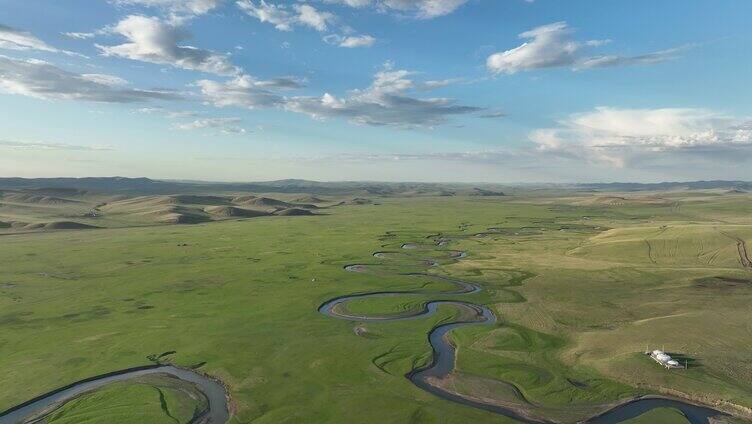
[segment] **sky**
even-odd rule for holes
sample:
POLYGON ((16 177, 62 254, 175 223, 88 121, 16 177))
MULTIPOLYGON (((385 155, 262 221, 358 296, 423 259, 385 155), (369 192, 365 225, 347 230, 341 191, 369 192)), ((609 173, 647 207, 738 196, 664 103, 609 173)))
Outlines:
POLYGON ((0 0, 0 177, 117 176, 220 181, 255 181, 281 179, 527 183, 548 182, 674 181, 709 179, 752 180, 752 1, 743 0, 298 0, 0 0))

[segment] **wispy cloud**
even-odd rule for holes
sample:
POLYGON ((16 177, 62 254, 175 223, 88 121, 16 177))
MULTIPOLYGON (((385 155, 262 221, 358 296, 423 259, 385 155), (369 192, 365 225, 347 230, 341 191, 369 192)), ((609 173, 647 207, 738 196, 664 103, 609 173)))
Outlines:
POLYGON ((397 153, 339 153, 341 154, 299 157, 294 160, 302 162, 343 162, 360 163, 389 162, 457 162, 469 164, 483 164, 496 165, 516 163, 520 164, 521 160, 532 160, 536 157, 534 152, 517 149, 499 149, 497 150, 489 150, 441 152, 397 153))
POLYGON ((467 0, 323 0, 327 3, 338 4, 358 8, 373 7, 378 11, 383 13, 390 12, 395 12, 405 16, 409 16, 419 19, 430 19, 451 14, 469 1, 467 0))
POLYGON ((243 134, 247 132, 246 129, 239 125, 243 120, 238 117, 208 117, 199 112, 187 110, 172 110, 161 107, 146 107, 133 110, 134 113, 161 116, 168 119, 171 123, 170 128, 177 130, 188 131, 207 129, 214 129, 225 134, 243 134))
POLYGON ((487 68, 492 72, 498 74, 504 73, 511 74, 523 71, 546 68, 568 67, 574 70, 621 66, 651 65, 660 63, 676 58, 691 46, 675 48, 633 56, 611 55, 597 55, 589 54, 590 49, 608 44, 611 40, 596 40, 578 41, 573 37, 574 31, 564 22, 558 22, 538 27, 520 34, 520 38, 525 39, 524 43, 512 49, 492 54, 487 59, 487 68))
POLYGON ((297 97, 288 99, 283 106, 289 110, 307 114, 318 119, 338 117, 347 119, 353 123, 377 126, 389 126, 406 128, 419 127, 432 127, 445 123, 450 116, 466 114, 479 111, 480 108, 456 104, 455 100, 444 98, 419 98, 409 94, 416 89, 416 84, 411 77, 414 73, 404 70, 396 70, 386 69, 377 73, 371 86, 362 90, 353 90, 348 97, 339 98, 327 93, 320 98, 306 97, 297 97))
POLYGON ((503 112, 499 111, 493 111, 495 112, 491 112, 485 113, 480 115, 481 118, 492 119, 502 118, 507 117, 507 114, 503 112))
POLYGON ((275 107, 279 106, 284 102, 284 98, 274 90, 300 88, 301 84, 298 80, 291 78, 278 78, 271 80, 259 80, 247 75, 243 75, 226 82, 219 82, 211 80, 200 80, 196 82, 207 102, 219 107, 233 106, 253 109, 275 107))
POLYGON ((63 50, 53 47, 27 31, 24 31, 0 24, 0 49, 24 51, 29 50, 57 53, 62 53, 72 56, 86 57, 74 52, 63 50))
POLYGON ((12 94, 16 94, 48 100, 80 100, 109 103, 126 103, 141 102, 153 100, 175 100, 181 98, 177 93, 161 90, 146 90, 127 87, 125 81, 116 76, 100 74, 79 74, 63 70, 47 62, 38 60, 21 60, 0 55, 0 91, 12 94))
POLYGON ((176 23, 180 23, 193 17, 205 14, 220 6, 226 0, 112 0, 113 3, 123 6, 135 5, 156 8, 161 10, 167 13, 171 22, 176 23))
POLYGON ((155 114, 162 115, 170 119, 187 118, 195 117, 199 115, 199 113, 194 111, 189 111, 185 110, 181 111, 170 110, 160 107, 145 107, 134 110, 135 113, 144 114, 155 114))
POLYGON ((94 38, 97 34, 96 32, 65 32, 62 34, 70 38, 81 40, 85 40, 94 38))
POLYGON ((228 118, 203 118, 183 123, 176 123, 171 126, 175 129, 186 131, 204 129, 215 129, 226 134, 242 134, 246 133, 246 129, 238 125, 242 120, 241 118, 232 117, 228 118))
POLYGON ((104 146, 92 146, 76 145, 63 143, 41 142, 11 141, 13 140, 0 140, 0 148, 3 148, 15 150, 59 150, 82 151, 105 151, 114 150, 110 147, 104 146))
POLYGON ((369 35, 349 36, 344 36, 333 34, 331 34, 324 37, 324 41, 330 44, 336 45, 340 47, 348 48, 369 47, 373 46, 377 40, 373 37, 369 35))
POLYGON ((573 69, 605 68, 608 67, 651 65, 657 64, 680 57, 681 54, 693 47, 689 45, 640 55, 630 56, 606 55, 588 57, 575 65, 573 69))

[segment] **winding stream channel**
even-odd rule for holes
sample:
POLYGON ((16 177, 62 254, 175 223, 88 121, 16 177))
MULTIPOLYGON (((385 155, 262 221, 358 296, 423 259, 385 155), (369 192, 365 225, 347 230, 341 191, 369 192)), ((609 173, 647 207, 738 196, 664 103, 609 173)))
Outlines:
POLYGON ((89 393, 113 383, 130 380, 150 375, 162 375, 176 378, 185 384, 192 384, 206 397, 207 407, 191 419, 191 424, 225 424, 229 419, 229 412, 226 391, 220 383, 202 374, 190 370, 169 365, 150 365, 113 372, 83 380, 77 382, 42 395, 0 413, 0 424, 8 424, 44 422, 44 417, 69 401, 84 394, 89 393))
MULTIPOLYGON (((433 354, 431 363, 425 367, 413 370, 405 376, 419 388, 446 400, 495 413, 529 424, 542 424, 551 422, 520 410, 466 397, 442 388, 433 382, 447 377, 454 372, 456 351, 448 336, 451 331, 457 328, 470 325, 494 325, 498 320, 493 311, 485 306, 463 301, 451 300, 434 300, 426 302, 422 309, 393 315, 372 316, 354 315, 347 311, 345 306, 349 301, 373 298, 431 294, 444 296, 467 295, 480 292, 482 288, 476 284, 458 279, 423 273, 394 273, 401 276, 419 276, 425 278, 450 282, 456 286, 455 290, 434 292, 430 293, 422 290, 408 291, 386 291, 354 294, 337 297, 319 306, 319 312, 334 318, 357 322, 382 322, 421 318, 433 315, 441 304, 462 309, 474 318, 437 325, 429 332, 428 338, 433 354)), ((680 411, 691 424, 710 424, 710 418, 724 414, 719 411, 685 402, 681 400, 658 396, 646 396, 624 402, 584 421, 593 424, 612 424, 621 423, 658 408, 673 408, 680 411)), ((370 266, 357 264, 344 267, 347 272, 366 272, 370 266)), ((372 255, 379 259, 388 259, 398 252, 377 252, 372 255)), ((406 243, 401 246, 404 250, 419 251, 422 246, 414 243, 406 243)), ((459 260, 467 256, 466 252, 448 251, 451 259, 459 260)), ((437 262, 430 260, 419 260, 425 266, 438 266, 437 262)), ((445 246, 449 241, 442 238, 434 244, 438 247, 445 246)))

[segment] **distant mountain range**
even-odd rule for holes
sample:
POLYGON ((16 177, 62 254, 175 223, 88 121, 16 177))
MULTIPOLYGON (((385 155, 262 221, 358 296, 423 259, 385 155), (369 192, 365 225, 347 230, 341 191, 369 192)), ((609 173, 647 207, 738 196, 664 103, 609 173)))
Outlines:
POLYGON ((154 180, 146 178, 99 177, 87 178, 0 178, 0 190, 29 190, 72 189, 96 192, 132 194, 162 194, 208 192, 260 192, 325 194, 356 193, 375 195, 393 195, 399 193, 427 194, 444 191, 445 185, 417 183, 339 182, 322 182, 292 179, 265 182, 231 183, 191 181, 154 180))
MULTIPOLYGON (((68 189, 112 193, 166 194, 217 191, 330 194, 335 193, 360 193, 372 195, 444 195, 465 194, 485 196, 504 196, 502 189, 514 188, 514 184, 419 183, 359 182, 354 181, 336 182, 324 182, 294 179, 259 182, 237 183, 225 183, 194 181, 155 180, 146 178, 104 177, 89 177, 85 178, 0 178, 0 190, 23 190, 68 189)), ((688 189, 723 189, 743 191, 752 191, 752 181, 707 181, 646 183, 603 183, 518 185, 527 188, 557 188, 578 190, 615 191, 675 190, 688 189)))
POLYGON ((712 180, 714 181, 671 182, 649 183, 604 183, 578 184, 577 187, 585 189, 616 191, 634 191, 657 190, 703 189, 720 189, 741 190, 743 191, 752 190, 752 182, 738 181, 712 180))
POLYGON ((53 188, 58 189, 62 188, 108 192, 125 191, 146 190, 157 189, 161 187, 175 187, 173 183, 158 181, 147 178, 103 177, 88 177, 84 178, 0 178, 0 189, 13 190, 44 189, 53 188))

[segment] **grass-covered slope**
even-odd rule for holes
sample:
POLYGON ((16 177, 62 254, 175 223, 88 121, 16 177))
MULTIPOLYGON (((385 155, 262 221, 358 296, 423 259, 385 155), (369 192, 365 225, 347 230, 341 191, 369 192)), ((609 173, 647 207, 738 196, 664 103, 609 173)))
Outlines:
POLYGON ((45 417, 45 422, 51 424, 109 423, 126 422, 136 422, 146 424, 158 424, 165 423, 190 424, 196 413, 206 407, 206 401, 201 393, 177 384, 166 377, 151 376, 130 382, 114 383, 98 391, 85 394, 67 403, 45 417))
POLYGON ((324 209, 333 205, 318 205, 286 201, 246 194, 242 195, 183 194, 169 195, 135 195, 111 194, 70 189, 27 189, 0 191, 0 234, 38 232, 57 230, 84 229, 185 224, 196 224, 213 221, 254 218, 268 215, 289 216, 315 215, 317 209, 324 209))
POLYGON ((723 224, 700 225, 696 224, 683 224, 673 225, 668 223, 658 226, 633 227, 610 230, 591 238, 584 244, 571 252, 575 256, 590 259, 594 259, 638 265, 652 265, 661 266, 739 268, 742 264, 738 246, 739 240, 752 240, 752 227, 723 224))

